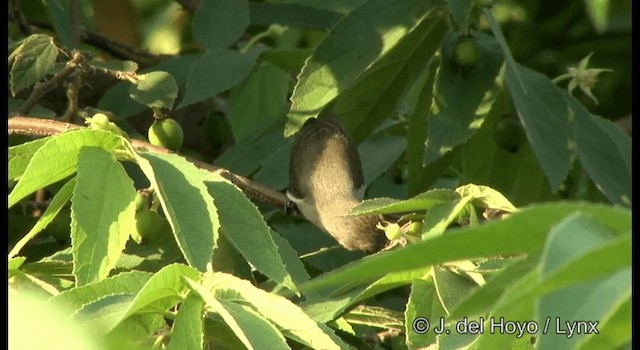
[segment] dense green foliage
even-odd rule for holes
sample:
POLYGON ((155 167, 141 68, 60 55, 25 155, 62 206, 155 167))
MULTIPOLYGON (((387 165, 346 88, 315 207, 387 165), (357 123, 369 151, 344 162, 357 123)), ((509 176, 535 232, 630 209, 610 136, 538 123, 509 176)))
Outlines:
POLYGON ((604 349, 631 347, 631 131, 615 121, 630 114, 630 1, 590 0, 553 1, 479 0, 207 0, 202 2, 157 0, 89 1, 9 1, 9 111, 42 138, 9 123, 8 234, 9 341, 11 349, 58 347, 67 349, 305 349, 458 349, 604 349), (194 165, 193 160, 210 163, 279 191, 287 187, 289 158, 293 137, 306 119, 335 112, 359 146, 368 197, 349 215, 398 214, 398 221, 379 225, 396 246, 369 256, 345 250, 316 227, 258 200, 222 175, 194 165), (46 131, 51 119, 77 124, 83 128, 46 131), (180 152, 161 153, 138 145, 149 141, 180 152), (170 124, 172 140, 157 137, 170 124))

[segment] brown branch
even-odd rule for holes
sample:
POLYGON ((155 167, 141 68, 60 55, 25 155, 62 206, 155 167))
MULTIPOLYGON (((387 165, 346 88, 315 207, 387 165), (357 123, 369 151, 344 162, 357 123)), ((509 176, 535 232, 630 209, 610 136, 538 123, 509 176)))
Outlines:
MULTIPOLYGON (((236 174, 226 169, 180 155, 199 168, 215 173, 228 180, 237 186, 248 196, 255 200, 267 203, 279 209, 284 211, 289 199, 283 194, 266 186, 236 174)), ((82 128, 82 126, 77 125, 50 119, 42 119, 19 116, 14 116, 9 118, 8 125, 8 131, 9 135, 24 135, 38 137, 43 137, 55 135, 69 130, 82 128)), ((174 154, 176 153, 164 148, 155 146, 143 141, 137 140, 130 140, 136 150, 142 151, 146 150, 159 153, 168 154, 174 154)))
MULTIPOLYGON (((142 67, 148 66, 168 57, 173 57, 170 55, 157 55, 131 47, 127 45, 111 39, 99 33, 82 28, 81 33, 81 40, 100 49, 101 49, 115 57, 120 59, 136 61, 142 67)), ((53 28, 50 23, 41 21, 31 20, 28 24, 39 28, 52 30, 53 28)))

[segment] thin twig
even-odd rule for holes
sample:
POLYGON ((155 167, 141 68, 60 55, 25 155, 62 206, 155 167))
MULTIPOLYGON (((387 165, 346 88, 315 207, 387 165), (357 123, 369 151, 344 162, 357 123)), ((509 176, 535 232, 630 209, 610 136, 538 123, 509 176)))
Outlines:
POLYGON ((40 99, 49 91, 55 88, 55 86, 68 76, 72 74, 76 69, 78 65, 84 62, 85 58, 81 53, 75 52, 72 59, 66 65, 64 69, 57 73, 54 77, 47 81, 36 84, 34 89, 29 97, 21 107, 16 110, 15 115, 25 115, 29 113, 40 99))
POLYGON ((83 72, 78 72, 72 82, 69 82, 66 93, 68 101, 68 105, 66 110, 60 120, 69 122, 73 116, 77 113, 79 109, 77 100, 79 91, 84 81, 83 72))
MULTIPOLYGON (((183 156, 187 160, 199 168, 215 173, 231 182, 237 186, 248 196, 255 200, 267 203, 283 211, 289 200, 285 195, 269 187, 253 181, 232 172, 226 169, 183 156)), ((43 137, 55 135, 73 129, 82 128, 81 126, 55 120, 33 118, 21 116, 14 116, 9 118, 8 125, 8 131, 9 135, 24 135, 38 137, 43 137)), ((131 140, 132 145, 139 151, 146 150, 159 153, 170 154, 176 153, 164 148, 155 146, 143 141, 137 140, 131 140)))

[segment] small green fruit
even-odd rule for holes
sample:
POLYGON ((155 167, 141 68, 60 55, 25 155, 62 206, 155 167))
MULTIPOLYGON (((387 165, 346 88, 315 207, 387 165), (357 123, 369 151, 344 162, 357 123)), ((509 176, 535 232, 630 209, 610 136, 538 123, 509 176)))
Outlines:
POLYGON ((411 222, 407 231, 408 234, 414 236, 421 236, 422 234, 423 223, 420 221, 414 221, 412 222, 411 222))
POLYGON ((150 143, 154 145, 166 148, 171 150, 176 151, 182 146, 184 139, 184 135, 183 130, 179 123, 170 118, 163 118, 165 119, 155 120, 148 131, 148 138, 150 143))
POLYGON ((457 42, 454 47, 453 56, 454 61, 459 67, 463 68, 468 69, 472 68, 476 66, 479 60, 480 55, 477 43, 475 41, 472 37, 461 37, 457 42))
POLYGON ((524 131, 520 122, 515 116, 509 114, 505 114, 498 119, 494 125, 493 136, 494 141, 498 146, 507 151, 513 153, 518 151, 525 137, 524 131))
POLYGON ((401 236, 401 230, 400 226, 396 223, 392 223, 384 227, 385 234, 388 239, 388 240, 392 241, 400 238, 401 236))
POLYGON ((135 216, 136 220, 136 229, 139 235, 143 240, 148 241, 152 241, 158 238, 170 231, 170 227, 167 221, 159 215, 156 211, 150 210, 138 211, 135 216))
POLYGON ((147 196, 141 192, 137 192, 135 199, 135 204, 136 212, 147 210, 149 207, 149 200, 147 196))

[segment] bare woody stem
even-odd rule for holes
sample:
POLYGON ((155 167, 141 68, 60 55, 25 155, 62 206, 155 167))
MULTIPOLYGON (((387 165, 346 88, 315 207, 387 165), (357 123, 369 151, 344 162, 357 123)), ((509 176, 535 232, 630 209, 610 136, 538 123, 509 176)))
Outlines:
MULTIPOLYGON (((222 168, 190 158, 186 157, 184 158, 199 168, 215 173, 228 180, 237 186, 248 196, 255 200, 269 204, 284 211, 289 199, 283 194, 269 187, 253 181, 222 168)), ((9 135, 23 135, 37 137, 45 137, 55 135, 73 129, 84 128, 81 126, 77 125, 50 119, 42 119, 20 116, 14 116, 9 118, 8 125, 8 131, 9 135)), ((170 154, 176 153, 164 148, 155 146, 143 141, 137 140, 130 140, 135 149, 142 151, 146 150, 159 153, 170 154)))

